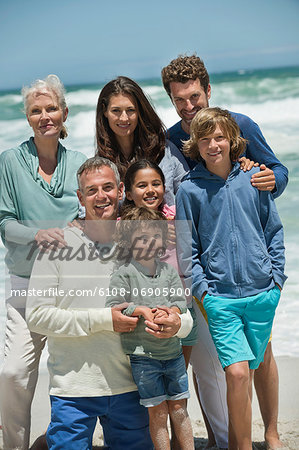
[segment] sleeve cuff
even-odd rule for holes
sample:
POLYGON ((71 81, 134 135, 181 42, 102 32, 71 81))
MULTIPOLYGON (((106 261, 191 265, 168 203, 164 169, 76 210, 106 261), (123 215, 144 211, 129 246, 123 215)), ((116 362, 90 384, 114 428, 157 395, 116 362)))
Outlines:
POLYGON ((193 320, 190 312, 188 308, 187 311, 187 312, 183 314, 180 314, 179 316, 181 320, 181 324, 180 328, 176 334, 175 336, 179 338, 184 338, 188 336, 192 329, 193 325, 193 320))
POLYGON ((100 308, 98 309, 93 309, 93 310, 89 312, 89 316, 90 326, 91 333, 94 333, 102 331, 114 331, 113 326, 112 315, 111 308, 100 308))

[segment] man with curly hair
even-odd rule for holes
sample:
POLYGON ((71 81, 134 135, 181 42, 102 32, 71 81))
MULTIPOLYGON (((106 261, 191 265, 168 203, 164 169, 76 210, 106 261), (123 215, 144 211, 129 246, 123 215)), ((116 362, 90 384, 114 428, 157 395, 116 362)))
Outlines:
MULTIPOLYGON (((190 56, 183 55, 179 56, 162 69, 162 79, 164 87, 170 98, 181 120, 168 129, 168 137, 181 151, 184 142, 190 138, 190 125, 193 118, 200 109, 208 107, 211 94, 211 87, 208 72, 202 60, 194 54, 190 56)), ((227 432, 228 418, 226 404, 226 390, 224 374, 222 369, 204 317, 205 311, 198 315, 201 320, 199 324, 199 343, 192 349, 191 361, 197 380, 200 401, 208 419, 209 443, 213 444, 213 438, 219 447, 228 447, 227 432), (209 433, 209 424, 211 428, 209 433)), ((276 157, 266 141, 258 125, 246 115, 229 111, 240 128, 241 136, 247 140, 245 156, 251 160, 260 163, 260 171, 253 174, 251 178, 251 184, 260 190, 270 190, 275 198, 282 194, 288 182, 288 171, 276 157)), ((269 341, 263 362, 255 373, 254 382, 265 427, 265 438, 268 448, 275 450, 283 446, 277 430, 278 406, 278 371, 269 341)), ((185 157, 191 170, 198 163, 189 158, 185 157)))

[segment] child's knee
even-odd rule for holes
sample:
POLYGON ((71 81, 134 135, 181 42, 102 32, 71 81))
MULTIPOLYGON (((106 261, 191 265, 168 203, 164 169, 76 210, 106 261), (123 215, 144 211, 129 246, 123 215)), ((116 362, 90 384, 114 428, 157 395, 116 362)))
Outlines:
POLYGON ((187 412, 187 404, 186 399, 182 399, 184 400, 172 401, 168 401, 168 405, 169 413, 172 418, 178 418, 178 417, 182 418, 186 416, 187 412))
POLYGON ((168 405, 167 401, 163 401, 163 402, 156 406, 150 407, 148 409, 149 414, 150 418, 155 420, 160 421, 167 420, 168 415, 169 411, 168 409, 168 405))

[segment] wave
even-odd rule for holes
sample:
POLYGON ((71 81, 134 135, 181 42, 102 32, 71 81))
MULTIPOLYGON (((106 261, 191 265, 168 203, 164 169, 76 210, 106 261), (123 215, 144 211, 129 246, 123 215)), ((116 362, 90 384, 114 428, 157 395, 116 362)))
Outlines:
POLYGON ((229 101, 231 103, 241 103, 245 102, 256 103, 262 103, 271 100, 280 100, 286 98, 299 97, 299 77, 297 78, 289 78, 281 80, 282 79, 266 78, 259 80, 253 79, 245 81, 240 80, 240 81, 217 83, 212 85, 212 97, 214 101, 221 103, 229 101))

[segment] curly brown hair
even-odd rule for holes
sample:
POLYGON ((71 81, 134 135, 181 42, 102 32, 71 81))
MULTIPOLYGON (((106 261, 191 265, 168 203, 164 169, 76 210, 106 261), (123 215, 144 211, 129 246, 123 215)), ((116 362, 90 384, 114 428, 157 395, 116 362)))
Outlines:
POLYGON ((130 249, 132 244, 132 239, 133 233, 141 228, 141 227, 150 228, 154 227, 160 229, 162 233, 163 247, 167 247, 168 227, 168 223, 164 214, 159 211, 149 209, 145 207, 135 207, 129 206, 123 209, 121 216, 121 220, 117 223, 116 231, 114 237, 114 239, 117 243, 118 248, 130 249))
POLYGON ((236 122, 227 110, 224 110, 218 107, 212 108, 204 108, 197 112, 191 123, 190 130, 190 139, 184 142, 183 150, 184 154, 194 160, 202 161, 198 147, 198 140, 213 133, 218 125, 226 138, 230 141, 230 157, 232 161, 236 161, 241 154, 245 151, 247 141, 240 136, 240 130, 236 122))
POLYGON ((161 72, 162 80, 165 89, 171 99, 170 82, 176 82, 185 83, 190 80, 194 80, 199 79, 200 83, 204 90, 207 95, 209 83, 209 75, 205 66, 202 60, 194 54, 190 56, 184 55, 180 55, 175 59, 170 62, 167 66, 163 68, 161 72))
POLYGON ((100 94, 98 100, 96 114, 96 142, 97 146, 96 155, 107 158, 116 164, 121 176, 123 182, 127 168, 135 161, 145 158, 150 160, 159 164, 165 153, 165 128, 150 102, 141 88, 137 83, 129 78, 120 76, 105 85, 100 94), (105 115, 111 97, 120 94, 129 95, 135 104, 138 114, 138 123, 134 133, 133 153, 130 160, 126 160, 122 154, 121 149, 118 143, 105 115))

